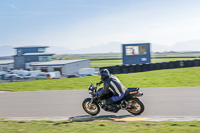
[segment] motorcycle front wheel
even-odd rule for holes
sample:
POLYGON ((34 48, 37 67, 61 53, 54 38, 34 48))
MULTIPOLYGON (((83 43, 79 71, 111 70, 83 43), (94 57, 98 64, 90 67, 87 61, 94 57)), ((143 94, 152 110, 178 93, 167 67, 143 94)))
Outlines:
POLYGON ((92 103, 90 107, 91 98, 87 98, 83 101, 82 106, 84 110, 84 111, 93 116, 97 115, 100 111, 100 109, 99 105, 95 102, 92 103))
POLYGON ((134 99, 129 99, 128 102, 129 105, 127 106, 131 106, 127 109, 128 112, 134 115, 141 115, 139 114, 143 113, 144 109, 144 106, 142 102, 137 98, 132 98, 134 99))

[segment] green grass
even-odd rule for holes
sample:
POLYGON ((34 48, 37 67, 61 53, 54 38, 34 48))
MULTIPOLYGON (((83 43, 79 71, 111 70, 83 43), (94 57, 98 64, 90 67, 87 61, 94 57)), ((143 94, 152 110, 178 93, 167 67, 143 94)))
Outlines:
POLYGON ((94 83, 98 81, 99 78, 96 76, 92 76, 94 77, 84 77, 76 78, 58 79, 54 79, 40 80, 30 81, 22 82, 18 82, 8 83, 0 84, 0 90, 18 91, 29 91, 46 90, 76 90, 87 89, 90 83, 94 83))
POLYGON ((110 66, 121 65, 122 63, 122 60, 97 60, 93 61, 90 61, 90 63, 106 63, 104 64, 91 64, 91 67, 106 67, 110 66), (113 63, 117 63, 116 64, 112 64, 113 63), (111 64, 107 64, 110 63, 111 63, 111 64), (121 64, 119 64, 120 62, 121 64))
POLYGON ((89 66, 94 68, 95 67, 99 68, 102 67, 106 67, 119 65, 121 64, 92 64, 89 66))
MULTIPOLYGON (((150 88, 165 87, 183 87, 196 86, 200 86, 200 67, 190 67, 192 68, 187 68, 171 69, 152 71, 136 73, 122 74, 120 74, 116 75, 127 88, 130 87, 150 88)), ((0 90, 17 91, 29 91, 50 90, 86 90, 91 83, 95 83, 99 81, 99 76, 92 76, 88 77, 71 78, 65 79, 60 79, 38 80, 35 81, 17 82, 0 84, 0 90)))
MULTIPOLYGON (((122 58, 122 53, 104 53, 100 54, 100 53, 98 54, 81 54, 65 55, 56 55, 52 57, 55 59, 62 59, 60 58, 65 59, 102 59, 117 58, 122 58)), ((163 52, 161 53, 151 53, 152 57, 162 57, 160 56, 167 57, 180 57, 195 56, 197 57, 200 56, 200 53, 198 52, 175 52, 177 53, 171 52, 163 52)))
POLYGON ((0 132, 3 133, 112 133, 134 133, 170 133, 199 133, 200 131, 200 123, 199 121, 177 122, 137 122, 124 123, 120 122, 120 123, 109 121, 102 121, 84 122, 80 122, 60 121, 1 121, 0 124, 0 132))
MULTIPOLYGON (((118 63, 121 63, 122 65, 122 60, 97 60, 95 61, 90 61, 90 63, 107 63, 105 64, 91 64, 91 67, 105 67, 119 65, 118 63), (109 63, 117 63, 115 64, 107 64, 109 63)), ((200 59, 198 58, 159 58, 157 59, 151 59, 151 63, 165 62, 174 61, 185 60, 189 60, 200 59)))
POLYGON ((160 58, 158 59, 151 59, 152 63, 163 62, 175 61, 184 60, 189 60, 200 59, 198 58, 160 58))
POLYGON ((114 58, 121 58, 122 55, 119 53, 109 53, 105 54, 105 53, 103 54, 80 54, 66 55, 57 55, 53 56, 53 59, 61 59, 61 58, 66 60, 69 59, 99 59, 114 58))
POLYGON ((94 61, 90 61, 90 63, 122 63, 122 60, 96 60, 94 61))
POLYGON ((200 67, 193 67, 191 68, 186 68, 162 70, 145 72, 128 74, 124 74, 118 75, 119 79, 121 79, 122 83, 127 87, 135 87, 148 88, 167 87, 181 87, 196 86, 200 86, 200 81, 199 83, 200 77, 200 67))
MULTIPOLYGON (((183 60, 189 60, 200 59, 198 58, 160 58, 156 59, 151 59, 152 64, 153 63, 162 62, 174 61, 183 60)), ((90 61, 90 63, 122 63, 122 60, 96 60, 94 61, 90 61)))
POLYGON ((200 52, 175 52, 177 53, 169 52, 163 52, 161 53, 151 53, 152 56, 157 57, 155 56, 161 57, 159 56, 170 57, 182 57, 193 56, 197 56, 195 57, 200 56, 200 52))

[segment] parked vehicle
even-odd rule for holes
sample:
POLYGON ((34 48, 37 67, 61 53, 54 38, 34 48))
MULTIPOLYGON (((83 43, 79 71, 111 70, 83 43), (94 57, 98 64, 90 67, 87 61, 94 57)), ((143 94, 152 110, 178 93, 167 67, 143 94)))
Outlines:
POLYGON ((23 77, 16 74, 6 74, 4 78, 6 80, 14 79, 17 80, 23 79, 23 77))
MULTIPOLYGON (((143 95, 143 93, 141 92, 139 92, 139 88, 128 88, 125 93, 125 94, 124 98, 116 102, 115 104, 111 105, 113 109, 117 107, 118 110, 123 109, 121 110, 126 110, 130 113, 134 115, 140 115, 144 110, 144 106, 142 102, 136 97, 139 97, 143 95)), ((83 101, 82 106, 85 111, 89 114, 95 116, 93 115, 97 115, 100 111, 100 106, 102 109, 104 105, 103 104, 102 100, 107 99, 113 96, 113 94, 112 92, 108 90, 106 95, 102 97, 97 97, 97 93, 103 90, 103 88, 97 89, 98 88, 93 86, 95 85, 91 84, 88 89, 89 93, 90 95, 91 93, 91 98, 87 98, 83 101)))
POLYGON ((29 71, 30 77, 32 77, 36 78, 41 72, 40 70, 36 70, 34 71, 29 71))
POLYGON ((38 74, 39 75, 35 78, 38 80, 40 80, 47 79, 49 76, 50 78, 50 75, 46 73, 42 73, 38 74))
POLYGON ((61 77, 61 76, 60 72, 56 71, 54 72, 48 72, 48 73, 50 76, 50 78, 55 79, 60 79, 61 77))
POLYGON ((95 68, 81 68, 80 70, 79 68, 79 73, 78 74, 82 76, 90 75, 90 76, 94 75, 95 71, 95 68))
POLYGON ((3 79, 5 78, 6 72, 2 71, 0 71, 0 79, 4 80, 3 79))
POLYGON ((28 78, 34 78, 38 76, 41 72, 40 70, 31 71, 21 70, 13 70, 9 73, 16 74, 17 74, 25 78, 25 79, 28 78))
POLYGON ((9 73, 16 74, 21 76, 25 76, 29 74, 29 71, 25 70, 13 70, 9 73))

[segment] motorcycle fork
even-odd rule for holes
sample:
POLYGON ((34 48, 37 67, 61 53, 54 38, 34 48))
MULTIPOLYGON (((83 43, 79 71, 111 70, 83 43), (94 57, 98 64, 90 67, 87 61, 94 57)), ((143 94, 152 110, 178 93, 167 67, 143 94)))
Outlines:
POLYGON ((90 103, 89 104, 89 109, 91 109, 92 108, 93 98, 92 96, 90 103))

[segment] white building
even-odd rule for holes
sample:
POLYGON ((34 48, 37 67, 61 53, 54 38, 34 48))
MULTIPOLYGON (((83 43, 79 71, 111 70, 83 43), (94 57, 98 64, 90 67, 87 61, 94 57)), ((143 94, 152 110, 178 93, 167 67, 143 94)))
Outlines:
POLYGON ((20 70, 40 70, 43 72, 48 72, 61 71, 59 72, 66 74, 64 75, 69 75, 78 74, 79 69, 84 68, 89 68, 90 66, 90 61, 86 59, 74 60, 56 60, 52 61, 52 57, 54 54, 45 52, 47 47, 48 49, 48 46, 26 46, 22 47, 16 47, 16 53, 17 53, 14 57, 14 61, 12 60, 0 60, 0 71, 9 71, 15 69, 20 70))
POLYGON ((79 70, 79 69, 84 68, 89 68, 90 66, 90 61, 86 59, 81 59, 79 60, 57 60, 45 62, 36 62, 26 63, 26 69, 35 70, 41 70, 42 72, 46 72, 61 71, 59 72, 66 74, 64 75, 69 75, 78 74, 79 70))
MULTIPOLYGON (((89 68, 90 66, 90 61, 86 59, 81 59, 79 60, 58 60, 43 62, 34 62, 26 63, 26 69, 29 70, 33 71, 36 70, 41 70, 43 72, 48 72, 61 71, 59 72, 66 74, 64 75, 69 75, 78 74, 79 70, 79 69, 84 68, 89 68)), ((0 71, 9 71, 14 69, 14 61, 12 60, 0 60, 0 71)))
POLYGON ((14 61, 12 60, 0 60, 0 71, 9 71, 14 69, 14 61))

